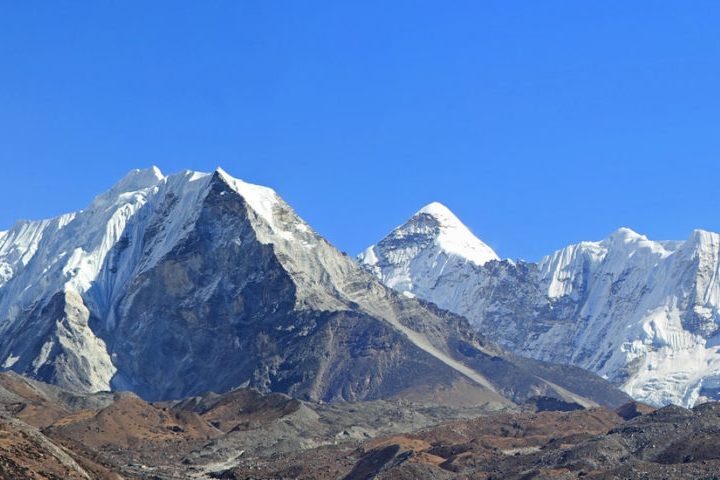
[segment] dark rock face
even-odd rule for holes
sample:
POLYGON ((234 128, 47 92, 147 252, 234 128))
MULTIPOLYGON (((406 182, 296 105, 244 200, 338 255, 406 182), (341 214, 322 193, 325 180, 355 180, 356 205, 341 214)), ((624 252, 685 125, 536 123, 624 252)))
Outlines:
MULTIPOLYGON (((97 319, 100 336, 105 338, 118 370, 112 386, 132 390, 147 398, 178 398, 210 390, 225 391, 249 380, 255 387, 268 389, 270 372, 254 371, 255 365, 272 357, 280 339, 272 339, 279 325, 288 320, 294 304, 294 284, 275 258, 272 246, 259 243, 249 222, 245 203, 239 195, 222 195, 222 182, 214 182, 192 231, 155 265, 137 276, 115 307, 116 325, 105 325, 97 319)), ((148 233, 147 244, 155 240, 148 233)))

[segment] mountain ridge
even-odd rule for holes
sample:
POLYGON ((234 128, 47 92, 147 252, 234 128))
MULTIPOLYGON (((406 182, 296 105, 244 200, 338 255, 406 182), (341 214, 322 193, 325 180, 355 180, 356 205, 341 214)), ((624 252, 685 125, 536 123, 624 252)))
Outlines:
POLYGON ((465 316, 491 340, 523 355, 547 361, 576 365, 604 376, 639 400, 658 405, 673 403, 691 406, 704 398, 716 398, 720 357, 715 351, 720 312, 720 235, 700 230, 694 230, 686 241, 652 241, 628 228, 621 228, 599 242, 584 242, 561 249, 535 263, 495 260, 480 264, 444 251, 439 242, 424 237, 419 246, 396 235, 416 221, 414 216, 373 247, 373 259, 362 253, 357 258, 374 275, 389 286, 436 303, 441 307, 465 316))
POLYGON ((0 361, 4 368, 73 390, 130 390, 149 400, 164 400, 249 386, 264 392, 278 391, 313 401, 346 401, 403 396, 428 399, 451 398, 446 392, 462 392, 463 401, 494 404, 498 409, 540 393, 591 406, 596 392, 604 403, 616 404, 627 399, 609 386, 570 368, 564 381, 542 377, 550 372, 542 363, 520 362, 473 331, 465 319, 391 291, 321 237, 271 189, 242 182, 219 169, 212 173, 185 171, 165 177, 157 168, 132 171, 108 192, 97 196, 86 210, 45 221, 18 224, 0 238, 0 263, 8 274, 0 288, 0 304, 7 313, 1 318, 0 361), (582 394, 573 393, 573 383, 593 385, 582 394), (500 378, 493 368, 500 363, 509 375, 500 378))

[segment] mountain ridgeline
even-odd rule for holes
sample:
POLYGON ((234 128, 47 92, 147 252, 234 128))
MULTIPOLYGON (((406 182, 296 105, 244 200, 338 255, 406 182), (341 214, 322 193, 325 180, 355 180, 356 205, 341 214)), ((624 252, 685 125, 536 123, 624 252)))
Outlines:
POLYGON ((597 404, 617 406, 628 398, 607 382, 584 370, 523 358, 487 341, 463 317, 393 291, 323 239, 270 189, 239 181, 219 169, 211 174, 186 171, 165 177, 157 168, 132 171, 111 190, 97 197, 86 210, 43 221, 20 222, 0 235, 0 359, 2 368, 75 391, 129 390, 150 401, 185 398, 211 391, 222 393, 238 387, 251 387, 263 392, 282 392, 305 400, 330 402, 390 398, 503 407, 541 395, 589 406, 597 404))
POLYGON ((358 257, 359 262, 385 284, 408 295, 434 302, 440 307, 464 316, 491 341, 522 355, 551 362, 573 365, 596 372, 638 400, 658 406, 673 403, 689 407, 704 401, 720 398, 720 248, 720 235, 696 229, 686 241, 655 242, 626 228, 620 229, 604 240, 573 245, 545 257, 538 263, 503 261, 464 226, 445 206, 435 203, 421 210, 375 245, 370 247, 358 257), (463 244, 448 242, 450 232, 465 231, 463 244))

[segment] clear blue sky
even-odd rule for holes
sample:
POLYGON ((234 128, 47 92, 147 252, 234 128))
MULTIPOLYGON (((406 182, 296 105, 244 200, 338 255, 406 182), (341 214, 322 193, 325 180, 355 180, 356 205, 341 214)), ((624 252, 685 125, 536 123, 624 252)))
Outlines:
POLYGON ((20 219, 40 219, 83 208, 131 169, 157 165, 166 174, 188 169, 210 172, 219 166, 240 179, 273 187, 316 229, 339 248, 353 255, 375 242, 431 200, 443 202, 502 257, 535 259, 577 241, 602 239, 623 225, 655 239, 685 239, 695 227, 720 233, 720 3, 713 1, 368 1, 0 1, 0 231, 20 219))

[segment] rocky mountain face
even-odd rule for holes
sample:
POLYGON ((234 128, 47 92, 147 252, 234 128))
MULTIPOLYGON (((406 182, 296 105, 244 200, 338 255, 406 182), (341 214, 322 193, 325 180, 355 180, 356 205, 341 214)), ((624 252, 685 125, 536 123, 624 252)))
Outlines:
POLYGON ((166 177, 156 168, 132 172, 109 191, 97 197, 86 210, 39 222, 20 222, 0 235, 0 363, 4 368, 75 391, 129 390, 148 400, 178 399, 207 392, 225 392, 238 387, 251 387, 263 392, 282 392, 302 399, 326 402, 392 398, 489 405, 499 409, 541 394, 585 405, 619 405, 627 398, 603 380, 580 369, 547 364, 522 358, 486 341, 461 317, 390 290, 319 236, 272 190, 237 180, 221 170, 208 174, 187 171, 166 177))
POLYGON ((380 280, 407 295, 432 301, 440 307, 464 315, 486 337, 521 355, 556 363, 570 364, 593 371, 606 378, 636 399, 656 405, 675 404, 690 406, 708 399, 720 399, 720 331, 720 235, 697 230, 685 241, 654 242, 624 227, 600 242, 585 242, 568 247, 544 258, 538 263, 501 261, 491 252, 478 259, 471 251, 488 249, 480 240, 468 241, 465 249, 448 248, 443 240, 445 232, 462 228, 458 219, 443 207, 434 204, 419 212, 377 244, 369 248, 359 256, 359 261, 380 280))

